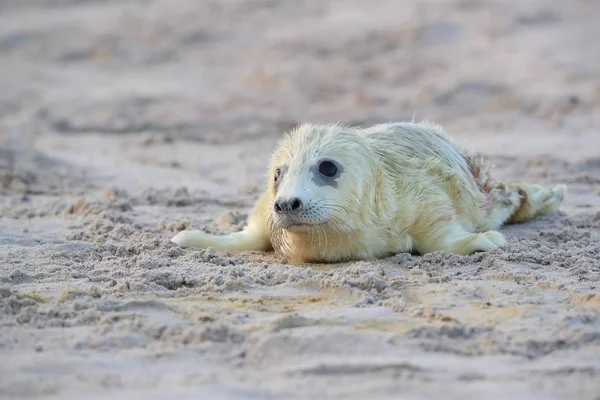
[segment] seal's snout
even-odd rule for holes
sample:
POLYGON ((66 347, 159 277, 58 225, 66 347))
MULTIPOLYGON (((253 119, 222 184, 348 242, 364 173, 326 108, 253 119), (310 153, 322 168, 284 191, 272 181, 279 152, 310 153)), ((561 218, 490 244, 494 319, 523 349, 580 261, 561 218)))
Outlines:
POLYGON ((279 199, 274 202, 274 211, 279 214, 295 214, 299 213, 302 209, 303 205, 302 201, 299 198, 296 197, 292 198, 279 199))

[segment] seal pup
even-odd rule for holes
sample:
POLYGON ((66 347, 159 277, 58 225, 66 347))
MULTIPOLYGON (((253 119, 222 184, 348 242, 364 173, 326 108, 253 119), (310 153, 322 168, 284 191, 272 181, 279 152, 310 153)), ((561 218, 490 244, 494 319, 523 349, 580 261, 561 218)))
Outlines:
POLYGON ((496 230, 504 224, 525 222, 541 214, 556 210, 562 202, 566 187, 562 184, 551 189, 528 183, 501 183, 494 180, 480 158, 473 156, 452 142, 440 126, 427 122, 379 124, 365 129, 333 124, 321 125, 303 124, 284 136, 272 156, 268 172, 267 187, 255 205, 245 230, 227 235, 213 235, 200 231, 182 231, 171 239, 181 247, 212 247, 218 250, 237 251, 249 250, 262 251, 274 250, 293 262, 334 262, 385 257, 402 252, 425 253, 443 251, 463 255, 493 250, 506 244, 504 236, 496 230))

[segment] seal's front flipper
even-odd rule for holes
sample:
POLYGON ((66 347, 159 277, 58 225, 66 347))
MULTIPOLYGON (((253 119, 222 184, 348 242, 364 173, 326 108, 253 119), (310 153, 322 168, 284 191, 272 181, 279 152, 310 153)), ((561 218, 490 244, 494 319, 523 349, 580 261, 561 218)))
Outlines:
POLYGON ((269 232, 267 225, 267 217, 270 204, 268 195, 265 192, 259 199, 253 210, 247 226, 244 230, 226 235, 212 235, 199 230, 181 231, 170 240, 181 247, 188 248, 192 247, 199 248, 205 248, 212 247, 218 250, 225 251, 268 251, 272 249, 272 245, 269 232))
POLYGON ((444 251, 455 254, 462 255, 468 255, 480 252, 486 252, 496 249, 505 245, 506 241, 503 235, 497 231, 491 230, 481 233, 474 233, 466 231, 457 221, 451 222, 440 221, 432 225, 425 235, 415 236, 415 248, 422 254, 438 251, 444 251))
POLYGON ((199 230, 181 231, 170 240, 182 248, 205 248, 212 247, 218 250, 227 251, 266 251, 270 249, 271 245, 269 238, 258 229, 249 226, 245 230, 227 235, 212 235, 199 230))

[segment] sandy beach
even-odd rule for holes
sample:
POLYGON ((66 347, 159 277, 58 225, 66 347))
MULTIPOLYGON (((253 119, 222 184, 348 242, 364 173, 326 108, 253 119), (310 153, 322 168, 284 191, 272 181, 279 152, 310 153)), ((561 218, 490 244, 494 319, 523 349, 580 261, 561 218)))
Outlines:
POLYGON ((600 22, 600 4, 594 0, 477 1, 241 0, 1 0, 0 13, 0 399, 510 399, 600 399, 600 22), (435 120, 460 144, 486 157, 498 179, 567 185, 568 191, 561 211, 501 229, 509 241, 505 248, 469 256, 434 253, 423 256, 400 254, 380 260, 330 264, 291 265, 273 254, 176 248, 169 238, 187 227, 221 234, 240 230, 265 183, 268 158, 282 134, 302 122, 360 125, 413 120, 435 120))

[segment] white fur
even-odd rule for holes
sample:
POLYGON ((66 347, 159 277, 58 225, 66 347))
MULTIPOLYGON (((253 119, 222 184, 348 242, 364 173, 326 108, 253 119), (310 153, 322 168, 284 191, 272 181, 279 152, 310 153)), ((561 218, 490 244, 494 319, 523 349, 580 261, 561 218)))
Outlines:
POLYGON ((171 240, 183 247, 212 247, 222 250, 274 250, 294 261, 325 262, 374 258, 415 250, 421 253, 445 251, 463 255, 492 250, 505 244, 504 236, 495 230, 507 222, 522 222, 557 208, 563 199, 565 187, 546 189, 536 185, 495 183, 480 160, 471 157, 450 141, 439 126, 427 123, 393 123, 378 125, 365 129, 351 128, 339 125, 302 125, 282 139, 272 157, 268 175, 268 187, 255 206, 247 228, 241 232, 223 236, 211 235, 198 231, 182 231, 171 240), (336 186, 318 185, 311 180, 310 167, 323 158, 333 159, 343 166, 343 172, 336 182, 336 186), (306 208, 294 218, 307 225, 286 228, 290 221, 273 211, 274 201, 281 197, 298 197, 304 202, 306 208), (284 165, 287 170, 277 186, 272 183, 275 170, 284 165))

